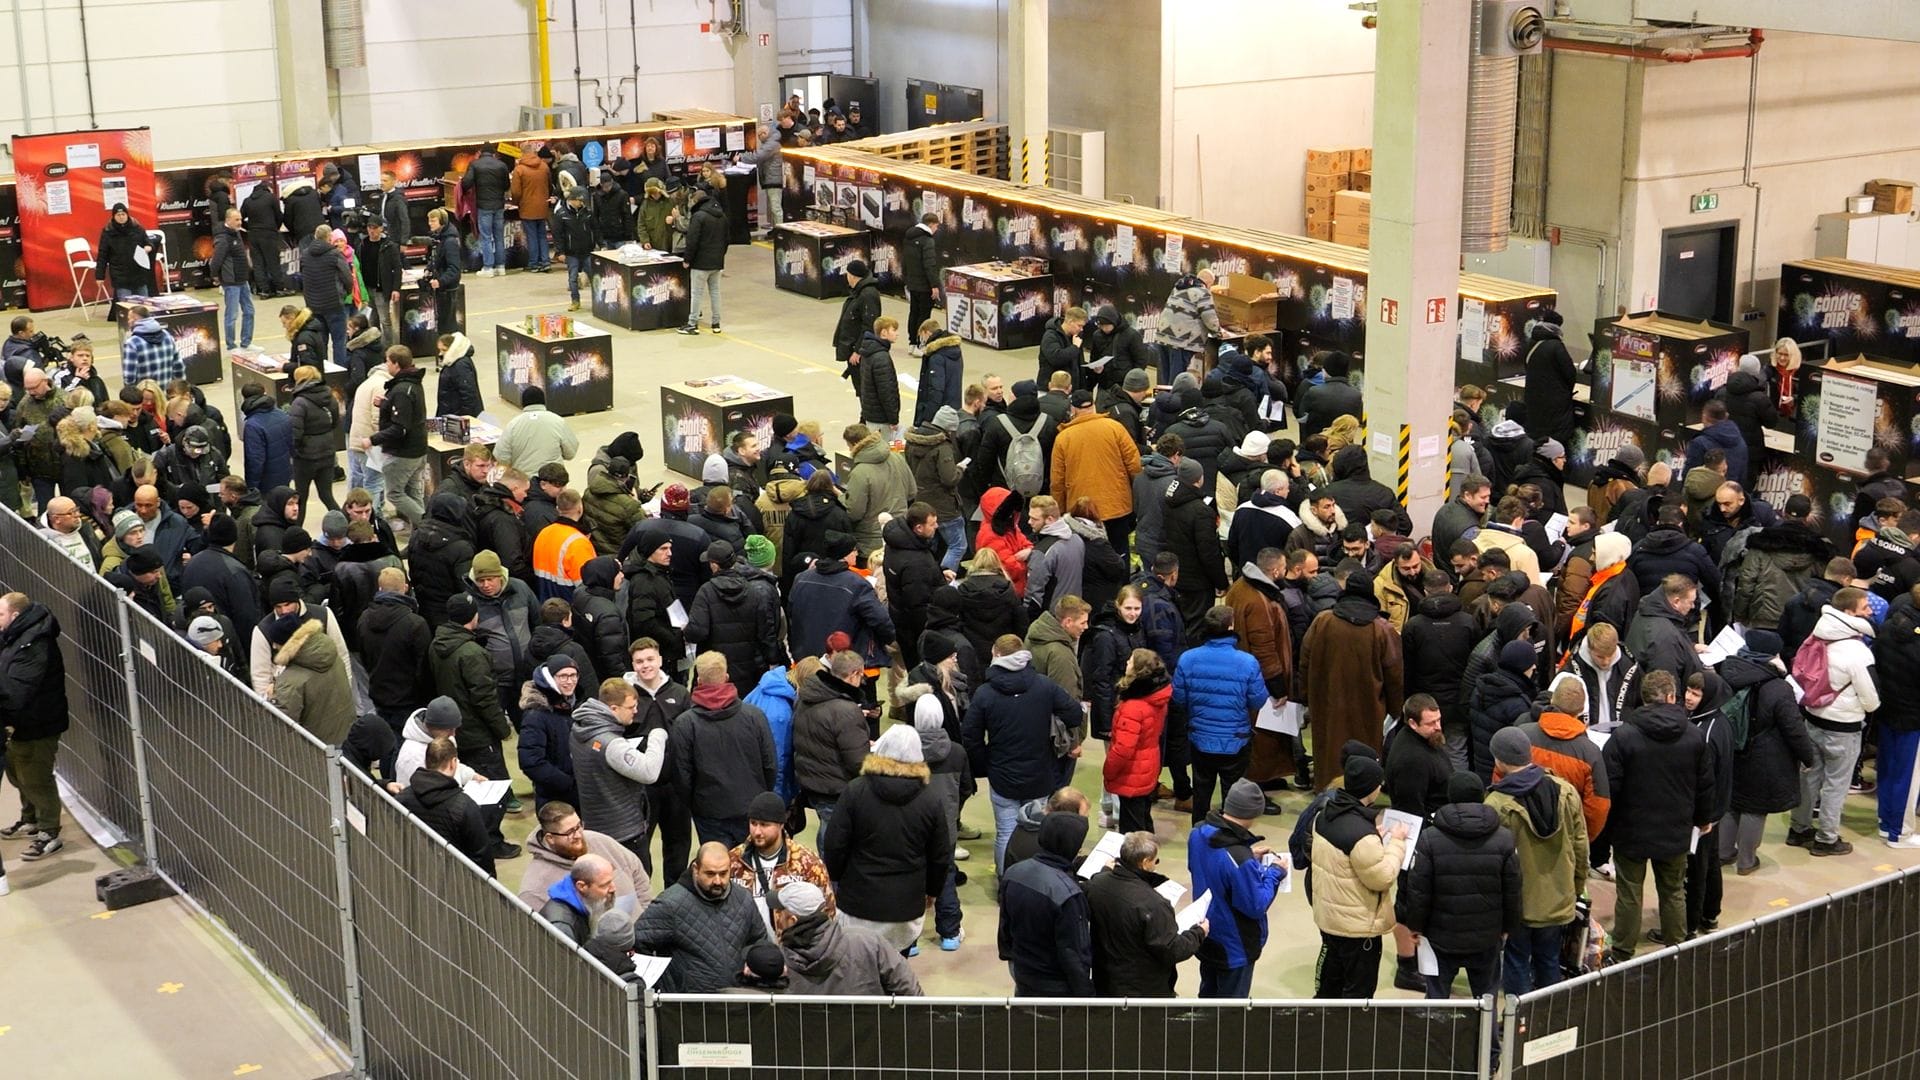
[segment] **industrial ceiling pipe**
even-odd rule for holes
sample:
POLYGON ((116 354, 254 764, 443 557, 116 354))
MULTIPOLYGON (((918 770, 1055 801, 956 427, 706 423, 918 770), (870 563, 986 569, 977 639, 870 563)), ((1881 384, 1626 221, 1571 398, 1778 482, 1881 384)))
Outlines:
POLYGON ((1764 40, 1764 31, 1758 28, 1750 30, 1747 45, 1699 49, 1667 48, 1596 42, 1560 37, 1547 37, 1544 43, 1548 50, 1575 52, 1665 63, 1687 63, 1699 60, 1746 58, 1756 57, 1760 51, 1764 40))

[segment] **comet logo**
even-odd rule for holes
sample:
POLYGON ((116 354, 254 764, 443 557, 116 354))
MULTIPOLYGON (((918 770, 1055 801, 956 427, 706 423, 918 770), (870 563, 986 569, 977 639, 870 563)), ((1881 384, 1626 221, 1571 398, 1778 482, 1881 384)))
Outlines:
POLYGON ((48 165, 44 171, 44 175, 50 178, 54 178, 66 175, 69 170, 65 163, 55 163, 48 165))
POLYGON ((106 159, 100 167, 104 171, 110 173, 124 172, 127 167, 126 162, 120 159, 106 159))

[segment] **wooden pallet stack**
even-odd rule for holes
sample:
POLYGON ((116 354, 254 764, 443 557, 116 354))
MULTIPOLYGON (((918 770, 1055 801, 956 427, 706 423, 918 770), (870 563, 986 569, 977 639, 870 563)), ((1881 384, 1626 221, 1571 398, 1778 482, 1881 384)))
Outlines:
POLYGON ((1370 231, 1371 148, 1309 149, 1306 156, 1304 215, 1306 236, 1314 239, 1327 240, 1364 248, 1370 231))
POLYGON ((844 144, 849 147, 891 159, 976 175, 1003 179, 1007 177, 1010 163, 1008 130, 1006 125, 984 120, 935 126, 891 135, 881 135, 844 144))

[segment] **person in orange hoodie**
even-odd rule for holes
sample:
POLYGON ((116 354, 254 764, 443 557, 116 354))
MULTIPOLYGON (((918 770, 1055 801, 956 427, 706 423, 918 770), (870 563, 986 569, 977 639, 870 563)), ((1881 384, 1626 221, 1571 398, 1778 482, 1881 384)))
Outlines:
POLYGON ((1021 529, 1025 500, 1016 496, 1009 488, 996 486, 989 489, 982 495, 980 503, 982 519, 975 541, 975 550, 992 549, 999 558, 1004 571, 1016 594, 1024 598, 1027 576, 1027 561, 1033 549, 1032 542, 1021 529))
POLYGON ((548 162, 535 153, 525 153, 518 158, 510 175, 509 196, 516 203, 518 216, 526 242, 529 271, 546 273, 551 267, 547 229, 552 181, 552 173, 548 162))
POLYGON ((1608 775, 1603 766, 1601 748, 1588 737, 1586 724, 1580 718, 1586 709, 1586 688, 1582 680, 1560 679, 1552 688, 1548 706, 1538 721, 1519 726, 1531 744, 1533 762, 1564 780, 1579 794, 1588 838, 1597 837, 1605 826, 1611 803, 1608 775))

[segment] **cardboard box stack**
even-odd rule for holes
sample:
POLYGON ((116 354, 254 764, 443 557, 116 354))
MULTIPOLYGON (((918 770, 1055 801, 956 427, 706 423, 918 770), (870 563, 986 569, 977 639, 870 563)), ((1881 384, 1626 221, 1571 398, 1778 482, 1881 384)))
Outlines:
MULTIPOLYGON (((1306 156, 1304 215, 1306 234, 1309 238, 1364 245, 1364 241, 1339 241, 1335 235, 1338 227, 1337 195, 1350 191, 1367 192, 1371 191, 1371 148, 1309 149, 1306 156)), ((1357 223, 1364 232, 1365 221, 1357 223)))
POLYGON ((1371 197, 1371 192, 1344 190, 1337 193, 1334 203, 1334 225, 1331 239, 1335 243, 1356 247, 1365 248, 1369 246, 1371 197))

